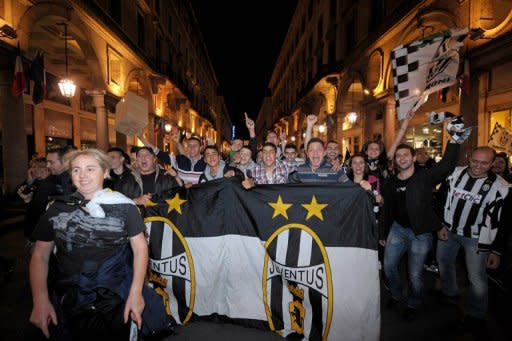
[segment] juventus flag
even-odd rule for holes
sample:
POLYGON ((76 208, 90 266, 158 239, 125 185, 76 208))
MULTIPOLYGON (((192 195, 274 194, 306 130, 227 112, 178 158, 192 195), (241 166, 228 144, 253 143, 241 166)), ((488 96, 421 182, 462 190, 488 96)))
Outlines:
POLYGON ((355 184, 323 185, 262 185, 247 191, 233 178, 212 181, 173 193, 164 198, 157 198, 144 208, 149 239, 151 276, 150 280, 167 303, 168 312, 181 324, 200 319, 219 319, 254 327, 272 330, 284 337, 288 336, 305 340, 378 340, 380 331, 380 299, 377 252, 377 238, 371 203, 367 193, 355 184))
POLYGON ((412 115, 428 98, 429 94, 440 90, 457 82, 457 74, 459 66, 459 57, 458 50, 463 45, 462 41, 468 33, 467 27, 460 29, 452 29, 434 34, 405 45, 401 45, 392 50, 391 56, 394 87, 397 115, 399 120, 412 115))

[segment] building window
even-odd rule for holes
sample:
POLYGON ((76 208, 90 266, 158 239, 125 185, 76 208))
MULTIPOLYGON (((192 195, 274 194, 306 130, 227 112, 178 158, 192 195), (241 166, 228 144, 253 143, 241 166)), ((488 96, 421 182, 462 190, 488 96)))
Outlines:
POLYGON ((507 110, 503 110, 497 111, 492 112, 490 116, 489 134, 492 134, 494 128, 496 124, 497 123, 504 128, 510 131, 512 127, 512 110, 508 109, 507 110))
POLYGON ((421 148, 425 148, 429 156, 438 161, 442 154, 442 147, 443 135, 441 127, 432 127, 429 123, 417 124, 419 125, 410 126, 407 130, 405 136, 405 142, 416 149, 421 148))
POLYGON ((140 47, 144 49, 145 41, 145 23, 143 14, 139 11, 137 11, 137 43, 140 47))
POLYGON ((160 14, 160 0, 154 0, 154 4, 155 12, 158 14, 160 14))
POLYGON ((108 10, 108 12, 111 18, 119 24, 121 24, 121 0, 110 0, 108 10))

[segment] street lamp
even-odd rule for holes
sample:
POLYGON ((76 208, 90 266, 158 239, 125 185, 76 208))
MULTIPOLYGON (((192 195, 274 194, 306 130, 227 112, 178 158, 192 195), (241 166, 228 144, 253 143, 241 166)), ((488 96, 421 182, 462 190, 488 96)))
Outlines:
POLYGON ((325 124, 321 124, 318 128, 319 133, 324 134, 326 130, 326 128, 325 124))
POLYGON ((62 96, 69 98, 73 97, 75 93, 76 87, 76 86, 72 80, 68 78, 68 60, 67 37, 67 24, 65 23, 61 23, 58 25, 64 25, 64 30, 65 52, 65 78, 60 80, 58 84, 60 92, 61 92, 62 96))
POLYGON ((354 112, 349 112, 347 116, 347 118, 350 124, 355 124, 358 118, 358 117, 357 113, 353 111, 354 112))
POLYGON ((170 133, 172 129, 172 125, 168 123, 167 122, 164 126, 164 129, 166 133, 170 133))

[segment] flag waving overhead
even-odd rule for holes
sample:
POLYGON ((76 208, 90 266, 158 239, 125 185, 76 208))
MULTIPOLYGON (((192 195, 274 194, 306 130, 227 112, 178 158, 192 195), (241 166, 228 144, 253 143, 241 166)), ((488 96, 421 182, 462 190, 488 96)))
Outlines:
POLYGON ((191 320, 210 317, 274 331, 282 336, 297 340, 378 340, 380 329, 380 300, 376 235, 371 202, 366 192, 355 184, 323 185, 260 185, 247 192, 235 179, 221 179, 170 194, 168 198, 157 199, 145 208, 145 220, 149 237, 149 248, 151 275, 150 280, 165 299, 168 310, 178 323, 184 324, 191 320))
POLYGON ((456 83, 459 64, 459 48, 463 45, 462 40, 467 36, 468 28, 461 29, 451 29, 420 39, 409 44, 396 47, 391 53, 395 99, 397 115, 399 120, 412 115, 428 98, 429 94, 456 83))

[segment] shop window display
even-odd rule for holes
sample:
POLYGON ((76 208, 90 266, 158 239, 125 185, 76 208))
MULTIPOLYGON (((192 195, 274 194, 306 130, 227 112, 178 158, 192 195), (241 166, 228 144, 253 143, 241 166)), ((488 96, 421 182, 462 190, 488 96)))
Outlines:
POLYGON ((425 148, 429 156, 437 161, 442 157, 442 153, 443 133, 442 127, 433 126, 428 123, 423 123, 425 124, 420 124, 409 127, 405 135, 405 143, 406 143, 412 146, 416 149, 421 148, 425 148))

